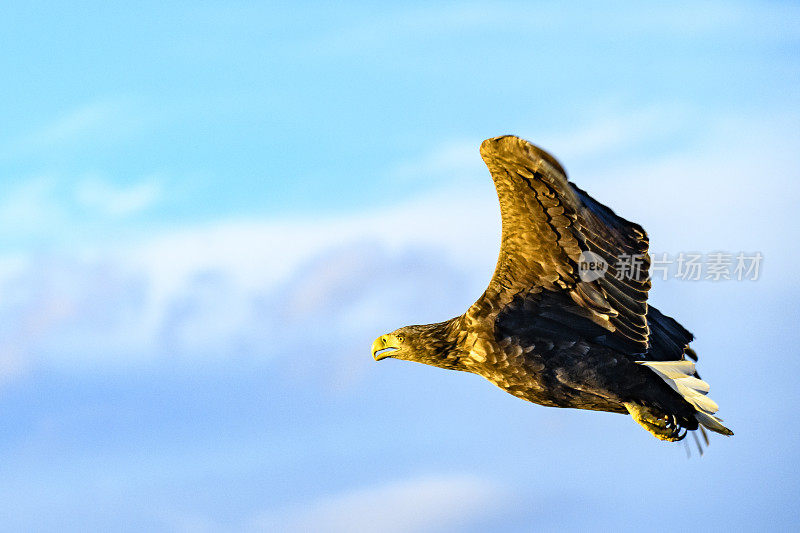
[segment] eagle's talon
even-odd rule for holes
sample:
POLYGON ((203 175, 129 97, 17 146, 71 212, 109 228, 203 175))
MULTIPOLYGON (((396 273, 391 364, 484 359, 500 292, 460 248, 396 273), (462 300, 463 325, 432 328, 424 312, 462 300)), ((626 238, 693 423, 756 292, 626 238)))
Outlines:
POLYGON ((654 436, 661 440, 672 442, 682 440, 686 434, 685 432, 681 433, 681 427, 675 423, 674 417, 670 416, 656 416, 650 408, 631 402, 624 404, 633 419, 654 436))

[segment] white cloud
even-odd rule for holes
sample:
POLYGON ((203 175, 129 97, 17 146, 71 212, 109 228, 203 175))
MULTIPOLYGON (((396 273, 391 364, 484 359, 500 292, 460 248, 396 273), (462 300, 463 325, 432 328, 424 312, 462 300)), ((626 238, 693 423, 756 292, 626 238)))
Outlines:
POLYGON ((75 185, 67 178, 54 174, 46 174, 27 178, 0 188, 0 234, 6 242, 12 241, 17 242, 27 239, 49 241, 86 235, 99 218, 108 224, 148 209, 158 202, 163 194, 162 186, 156 178, 148 178, 127 186, 115 186, 108 180, 102 180, 97 177, 87 178, 75 185))
POLYGON ((679 2, 661 6, 652 4, 637 10, 628 3, 614 3, 594 9, 576 5, 571 11, 558 2, 535 3, 511 2, 491 3, 462 2, 444 5, 429 5, 368 14, 349 25, 312 38, 301 49, 314 54, 351 54, 379 48, 403 40, 418 42, 439 38, 446 33, 485 32, 508 35, 518 32, 534 32, 545 37, 568 35, 580 30, 583 38, 590 34, 600 44, 606 39, 667 37, 676 39, 723 38, 747 31, 748 38, 764 42, 791 42, 798 37, 797 25, 788 23, 798 18, 798 8, 792 5, 772 6, 767 10, 759 4, 716 2, 679 2))
MULTIPOLYGON (((571 168, 586 159, 594 159, 600 156, 606 159, 613 159, 618 152, 633 149, 644 143, 651 143, 687 134, 680 131, 687 123, 688 112, 677 107, 666 108, 650 107, 631 112, 621 112, 611 115, 606 109, 603 116, 598 116, 567 131, 522 131, 515 134, 530 140, 555 155, 558 160, 571 168)), ((478 148, 483 138, 444 141, 435 146, 428 152, 416 158, 399 163, 387 172, 389 178, 404 182, 412 181, 448 185, 458 181, 460 187, 473 187, 476 181, 485 181, 488 173, 481 160, 478 148)), ((612 104, 611 108, 619 107, 612 104)))
POLYGON ((428 153, 417 159, 403 162, 397 165, 388 172, 389 177, 401 181, 431 181, 440 182, 477 176, 481 171, 481 161, 477 147, 482 140, 472 140, 449 141, 441 144, 428 153))
POLYGON ((478 520, 485 520, 501 510, 507 495, 494 484, 473 476, 459 475, 432 476, 359 489, 309 502, 299 507, 280 512, 268 513, 254 520, 250 528, 259 531, 325 531, 329 532, 378 531, 389 533, 395 532, 450 531, 468 526, 478 520))
POLYGON ((0 316, 5 310, 16 331, 31 331, 23 345, 29 357, 51 366, 73 366, 77 364, 129 364, 168 354, 173 357, 227 357, 235 353, 256 353, 260 356, 275 355, 302 335, 308 342, 332 335, 339 339, 373 335, 376 328, 388 327, 387 320, 411 319, 415 294, 424 293, 437 299, 427 308, 433 320, 441 312, 456 314, 480 293, 493 264, 499 237, 499 223, 491 197, 483 200, 485 209, 467 195, 438 199, 431 198, 392 209, 309 223, 300 221, 231 221, 166 233, 142 241, 95 249, 73 251, 71 255, 33 261, 23 270, 16 268, 1 269, 0 288, 17 294, 15 305, 0 303, 0 316), (472 258, 475 245, 496 250, 472 258), (463 230, 472 233, 470 244, 459 238, 463 230), (465 297, 466 284, 473 283, 471 294, 465 297), (468 216, 471 211, 485 213, 481 216, 468 216))
POLYGON ((124 187, 115 186, 96 178, 81 182, 77 187, 76 194, 77 201, 84 206, 106 215, 118 217, 130 215, 139 212, 148 208, 158 201, 162 193, 161 185, 152 179, 124 187))
POLYGON ((545 132, 542 137, 543 147, 554 153, 561 162, 573 162, 582 158, 601 155, 608 157, 616 151, 634 146, 639 143, 665 138, 675 138, 687 113, 677 108, 661 108, 653 107, 639 110, 635 112, 622 112, 612 115, 599 117, 568 132, 545 132))
MULTIPOLYGON (((339 218, 312 225, 298 221, 231 221, 166 233, 134 243, 72 251, 67 255, 37 257, 14 255, 0 258, 1 316, 7 328, 0 332, 0 353, 14 354, 14 359, 54 367, 138 364, 168 354, 172 357, 228 357, 236 353, 276 354, 314 324, 307 336, 360 334, 375 327, 382 297, 392 298, 394 310, 408 310, 409 294, 446 288, 459 295, 459 272, 450 268, 448 258, 425 256, 426 239, 417 238, 436 214, 423 204, 401 207, 392 218, 373 213, 339 218), (416 221, 406 227, 402 220, 416 221)), ((443 241, 448 229, 436 218, 438 230, 427 237, 428 248, 443 241)))
POLYGON ((38 176, 27 180, 6 190, 0 203, 0 234, 9 237, 20 237, 38 233, 45 228, 52 227, 64 220, 64 207, 57 197, 56 179, 51 176, 38 176))
POLYGON ((95 144, 102 144, 131 132, 140 126, 142 119, 142 113, 132 111, 130 102, 119 99, 108 99, 93 102, 65 111, 51 121, 30 132, 21 135, 0 151, 0 155, 7 157, 34 154, 47 150, 77 145, 91 141, 95 144))

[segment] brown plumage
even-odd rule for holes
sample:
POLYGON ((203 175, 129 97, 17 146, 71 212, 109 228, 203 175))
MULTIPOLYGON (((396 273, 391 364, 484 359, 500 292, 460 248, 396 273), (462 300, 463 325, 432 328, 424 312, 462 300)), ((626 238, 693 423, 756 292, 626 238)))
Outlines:
POLYGON ((705 396, 709 386, 698 378, 694 368, 695 353, 688 347, 693 335, 674 320, 647 304, 649 284, 648 236, 641 227, 618 216, 569 181, 559 163, 545 151, 512 135, 483 141, 480 151, 495 183, 501 207, 503 240, 496 268, 487 290, 463 315, 441 323, 400 328, 375 340, 372 349, 375 359, 393 358, 414 361, 439 367, 476 373, 513 395, 540 405, 628 413, 657 438, 675 441, 701 426, 723 434, 733 434, 714 415, 717 405, 705 396), (589 257, 606 263, 606 272, 579 271, 589 257), (634 258, 640 268, 618 273, 616 266, 622 258, 634 258))

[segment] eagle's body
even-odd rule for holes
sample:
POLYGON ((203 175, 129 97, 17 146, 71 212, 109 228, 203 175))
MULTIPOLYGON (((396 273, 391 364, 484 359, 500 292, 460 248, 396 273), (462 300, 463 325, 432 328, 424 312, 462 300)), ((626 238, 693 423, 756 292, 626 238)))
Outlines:
POLYGON ((655 436, 665 440, 679 440, 700 424, 722 434, 733 434, 713 415, 718 406, 705 396, 709 386, 698 378, 691 360, 697 357, 688 345, 693 336, 678 323, 647 304, 649 258, 647 235, 641 227, 621 218, 568 181, 562 168, 550 155, 520 138, 506 136, 484 141, 480 152, 492 174, 500 199, 503 228, 502 245, 495 273, 485 293, 461 316, 436 324, 405 327, 376 339, 372 351, 376 359, 392 357, 478 374, 515 396, 541 405, 627 413, 655 436), (587 257, 601 260, 609 267, 604 273, 578 272, 587 257), (623 258, 641 266, 626 273, 616 267, 623 258))

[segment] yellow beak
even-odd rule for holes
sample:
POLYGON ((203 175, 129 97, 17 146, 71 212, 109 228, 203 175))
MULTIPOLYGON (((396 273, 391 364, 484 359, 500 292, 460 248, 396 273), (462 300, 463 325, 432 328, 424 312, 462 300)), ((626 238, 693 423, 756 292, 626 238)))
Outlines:
POLYGON ((373 342, 371 350, 374 360, 378 361, 391 356, 398 348, 396 341, 392 335, 387 334, 379 337, 373 342))

